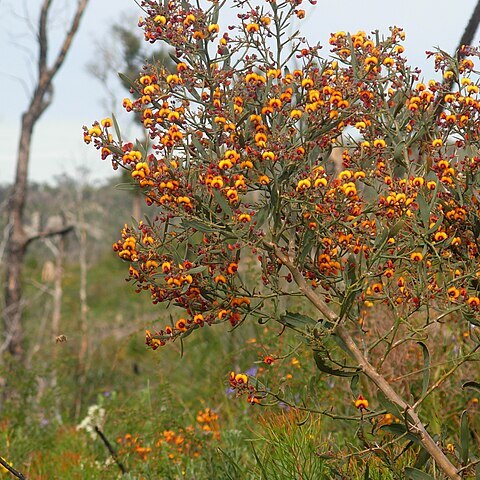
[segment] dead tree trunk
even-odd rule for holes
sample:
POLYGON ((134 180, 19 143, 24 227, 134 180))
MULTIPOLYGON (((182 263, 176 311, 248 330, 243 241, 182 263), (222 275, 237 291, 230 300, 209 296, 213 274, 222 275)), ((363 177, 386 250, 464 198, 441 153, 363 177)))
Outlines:
POLYGON ((79 330, 81 335, 80 346, 78 354, 77 377, 78 390, 75 402, 75 418, 79 418, 85 389, 87 368, 88 338, 88 325, 87 321, 88 313, 87 280, 88 269, 87 248, 87 224, 86 226, 83 186, 80 184, 77 196, 78 212, 78 221, 77 219, 79 238, 79 253, 80 275, 80 288, 79 292, 80 310, 80 319, 79 330))
POLYGON ((38 120, 51 103, 53 95, 53 80, 62 65, 69 50, 73 39, 77 31, 88 0, 78 0, 77 7, 68 30, 58 53, 51 67, 47 66, 48 42, 48 16, 53 0, 44 0, 41 7, 37 36, 39 49, 37 81, 28 108, 22 116, 20 137, 18 149, 16 175, 8 206, 10 230, 8 236, 6 250, 6 279, 5 306, 3 314, 4 330, 4 341, 1 347, 1 351, 7 350, 11 355, 19 359, 23 359, 23 348, 24 332, 22 322, 22 286, 21 281, 24 259, 28 244, 34 239, 60 233, 56 231, 46 231, 30 236, 26 235, 25 228, 24 215, 28 176, 28 169, 33 131, 38 120))

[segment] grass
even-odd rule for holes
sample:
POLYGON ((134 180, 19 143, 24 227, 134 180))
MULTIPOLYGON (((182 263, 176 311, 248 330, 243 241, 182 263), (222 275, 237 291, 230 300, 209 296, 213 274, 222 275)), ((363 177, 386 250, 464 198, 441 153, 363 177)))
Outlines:
POLYGON ((345 457, 348 453, 360 451, 393 438, 389 433, 377 430, 367 421, 353 423, 300 413, 281 405, 265 408, 248 404, 245 397, 233 398, 228 387, 229 371, 254 371, 265 384, 272 385, 293 402, 322 410, 334 405, 334 414, 356 414, 347 382, 327 377, 316 369, 308 347, 301 345, 293 334, 284 333, 275 325, 246 324, 230 333, 222 326, 206 327, 187 338, 183 347, 178 342, 155 351, 145 350, 143 329, 167 323, 171 311, 159 306, 152 306, 145 296, 134 294, 131 286, 124 281, 125 266, 112 255, 106 255, 91 265, 88 274, 88 348, 85 385, 79 386, 78 353, 81 346, 78 267, 68 264, 64 274, 61 330, 68 342, 56 343, 50 332, 51 300, 48 293, 38 293, 42 266, 37 258, 28 262, 26 297, 32 299, 25 311, 29 342, 30 364, 28 369, 6 364, 2 374, 11 382, 15 378, 15 393, 4 403, 0 426, 0 454, 30 479, 208 479, 228 480, 279 479, 402 479, 404 465, 414 465, 418 450, 414 445, 397 462, 393 462, 405 444, 391 446, 383 451, 345 457), (99 436, 76 429, 91 405, 97 405, 106 411, 101 428, 129 473, 123 476, 99 436), (266 354, 283 355, 288 352, 294 353, 268 367, 261 361, 266 354), (198 422, 207 409, 211 409, 216 419, 209 422, 198 422), (51 382, 56 371, 56 382, 51 382))

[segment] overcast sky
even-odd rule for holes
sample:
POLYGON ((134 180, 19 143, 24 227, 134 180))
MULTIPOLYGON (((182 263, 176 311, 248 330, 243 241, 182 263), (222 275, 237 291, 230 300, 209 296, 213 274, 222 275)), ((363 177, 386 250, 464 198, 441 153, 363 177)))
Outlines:
MULTIPOLYGON (((127 18, 137 18, 142 13, 133 0, 90 0, 77 36, 62 69, 55 79, 55 95, 53 103, 40 120, 35 131, 29 171, 30 181, 50 181, 57 175, 66 174, 77 176, 83 167, 89 170, 91 178, 99 182, 112 174, 109 164, 100 160, 94 149, 83 144, 81 126, 111 114, 105 103, 106 91, 87 71, 87 64, 98 56, 97 43, 108 40, 108 26, 127 18)), ((318 0, 316 7, 307 6, 308 17, 300 23, 302 34, 310 40, 327 46, 330 32, 341 30, 355 32, 359 30, 370 32, 377 29, 382 33, 388 33, 388 27, 394 25, 404 28, 406 35, 406 53, 412 65, 420 66, 426 77, 431 78, 434 74, 430 63, 425 60, 425 51, 438 46, 449 52, 453 52, 474 8, 476 0, 405 0, 401 1, 381 0, 318 0)), ((2 107, 0 111, 0 183, 13 182, 21 113, 25 110, 33 82, 35 57, 37 53, 34 35, 35 23, 42 0, 0 0, 0 82, 2 94, 2 107)), ((53 54, 76 0, 54 0, 53 31, 51 49, 53 54)), ((119 90, 116 95, 120 107, 124 94, 119 90)), ((138 28, 133 20, 130 27, 138 28)), ((478 44, 478 35, 473 45, 478 44)))

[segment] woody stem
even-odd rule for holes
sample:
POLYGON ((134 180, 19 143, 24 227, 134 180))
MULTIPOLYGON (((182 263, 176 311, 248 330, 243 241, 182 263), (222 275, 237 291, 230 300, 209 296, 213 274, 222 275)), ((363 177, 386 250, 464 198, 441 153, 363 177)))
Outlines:
POLYGON ((418 438, 423 447, 447 476, 453 480, 460 480, 461 478, 456 468, 446 456, 427 431, 416 412, 392 387, 388 382, 367 359, 345 327, 340 323, 338 315, 330 308, 316 291, 308 285, 299 269, 295 265, 294 260, 287 255, 277 245, 269 244, 278 260, 290 271, 296 283, 301 291, 325 318, 335 325, 334 332, 345 344, 352 358, 354 358, 362 372, 368 377, 387 398, 403 412, 405 422, 409 426, 410 432, 418 438))

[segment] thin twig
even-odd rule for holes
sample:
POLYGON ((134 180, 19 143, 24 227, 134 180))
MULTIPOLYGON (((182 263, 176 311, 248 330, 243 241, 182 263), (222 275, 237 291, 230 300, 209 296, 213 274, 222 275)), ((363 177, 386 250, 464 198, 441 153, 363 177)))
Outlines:
POLYGON ((28 243, 41 238, 46 238, 57 235, 64 235, 68 233, 74 229, 73 225, 69 225, 71 226, 67 226, 59 228, 51 229, 43 231, 37 232, 34 234, 28 237, 27 242, 28 243))
POLYGON ((1 465, 16 477, 20 479, 21 480, 27 480, 27 477, 26 477, 21 473, 11 466, 5 461, 3 457, 0 456, 0 465, 1 465))
POLYGON ((435 390, 450 376, 462 365, 466 362, 470 360, 471 356, 475 354, 480 347, 478 344, 473 350, 460 361, 456 364, 442 376, 433 384, 428 389, 421 398, 418 399, 412 406, 413 409, 415 409, 435 390))
POLYGON ((465 466, 459 469, 458 472, 459 474, 471 468, 476 465, 480 464, 480 459, 478 459, 476 460, 471 462, 465 466))
POLYGON ((108 450, 111 456, 115 462, 118 466, 122 473, 122 474, 126 474, 128 472, 123 464, 119 459, 117 454, 115 450, 100 428, 97 426, 94 427, 96 433, 99 435, 100 439, 101 439, 108 450))

